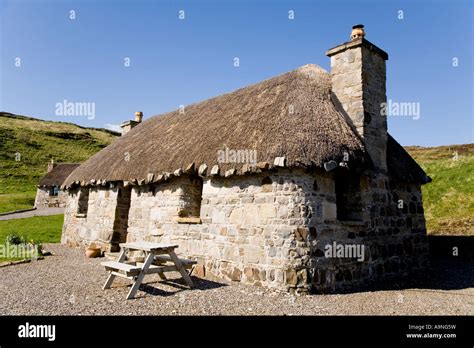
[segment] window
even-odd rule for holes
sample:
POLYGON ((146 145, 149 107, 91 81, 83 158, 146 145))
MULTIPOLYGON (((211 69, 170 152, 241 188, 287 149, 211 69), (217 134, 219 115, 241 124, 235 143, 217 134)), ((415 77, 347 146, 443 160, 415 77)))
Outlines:
POLYGON ((336 193, 337 215, 338 220, 345 221, 362 221, 362 207, 360 187, 360 176, 345 170, 340 171, 336 171, 335 176, 335 189, 336 193))
POLYGON ((59 191, 59 187, 57 186, 51 186, 49 192, 49 196, 58 196, 59 191))
POLYGON ((202 196, 203 180, 199 177, 189 177, 189 181, 182 185, 182 191, 183 189, 180 199, 180 207, 178 211, 178 222, 185 223, 201 223, 200 215, 202 196))
POLYGON ((77 213, 77 214, 85 216, 86 215, 87 215, 88 208, 89 190, 88 188, 81 188, 79 192, 78 206, 77 213))
POLYGON ((269 177, 264 177, 261 184, 262 188, 262 192, 272 192, 273 190, 273 183, 271 178, 269 177))

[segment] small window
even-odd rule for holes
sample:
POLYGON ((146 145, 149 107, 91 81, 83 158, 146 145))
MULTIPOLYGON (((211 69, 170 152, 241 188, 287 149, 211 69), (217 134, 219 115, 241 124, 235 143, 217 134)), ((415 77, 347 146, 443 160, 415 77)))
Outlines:
POLYGON ((203 180, 199 177, 189 177, 189 182, 188 182, 182 186, 183 192, 181 196, 181 205, 178 211, 178 217, 177 221, 183 223, 201 223, 200 215, 202 196, 203 180))
POLYGON ((59 187, 57 186, 52 186, 49 191, 49 196, 58 196, 59 191, 59 187))
POLYGON ((86 215, 88 210, 89 188, 81 188, 79 194, 78 205, 77 214, 84 215, 86 215))
POLYGON ((362 207, 360 187, 360 176, 345 170, 335 172, 335 186, 337 210, 337 219, 343 221, 362 221, 362 207))
POLYGON ((262 186, 262 192, 272 192, 273 190, 273 183, 271 178, 269 177, 264 177, 261 184, 262 186))

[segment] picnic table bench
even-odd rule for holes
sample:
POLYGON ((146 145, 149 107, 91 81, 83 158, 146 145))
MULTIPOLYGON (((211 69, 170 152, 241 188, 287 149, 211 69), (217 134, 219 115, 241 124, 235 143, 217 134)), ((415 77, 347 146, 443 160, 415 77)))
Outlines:
POLYGON ((166 279, 165 272, 178 271, 191 289, 193 287, 193 283, 189 275, 186 270, 197 262, 193 260, 179 259, 174 250, 179 246, 174 244, 169 244, 145 242, 135 242, 131 243, 120 243, 121 251, 118 257, 117 261, 106 261, 101 263, 109 273, 107 280, 103 286, 103 290, 110 288, 116 276, 122 277, 132 280, 133 284, 126 298, 127 299, 133 298, 138 290, 143 280, 145 275, 157 273, 161 279, 166 279), (125 262, 127 255, 130 251, 142 251, 145 255, 144 262, 125 262))

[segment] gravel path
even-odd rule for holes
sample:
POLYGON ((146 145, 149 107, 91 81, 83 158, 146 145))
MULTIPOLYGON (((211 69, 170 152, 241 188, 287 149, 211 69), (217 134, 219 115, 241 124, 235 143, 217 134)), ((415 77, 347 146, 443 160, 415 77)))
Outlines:
POLYGON ((21 212, 5 215, 0 216, 0 220, 7 220, 16 219, 27 218, 37 216, 43 216, 52 215, 63 214, 65 209, 64 207, 62 208, 50 208, 38 209, 22 212, 21 212))
POLYGON ((120 278, 114 282, 112 289, 106 291, 100 290, 106 278, 106 273, 100 263, 104 259, 86 259, 82 251, 55 244, 48 244, 45 248, 54 254, 43 260, 0 268, 0 313, 7 315, 81 315, 106 314, 129 315, 291 315, 447 315, 474 315, 474 291, 473 262, 464 263, 462 267, 443 264, 438 265, 430 280, 435 286, 398 290, 367 292, 337 295, 318 295, 296 296, 238 283, 218 283, 195 278, 196 289, 190 290, 179 284, 164 283, 155 275, 147 276, 135 299, 126 301, 125 297, 129 289, 127 280, 120 278))

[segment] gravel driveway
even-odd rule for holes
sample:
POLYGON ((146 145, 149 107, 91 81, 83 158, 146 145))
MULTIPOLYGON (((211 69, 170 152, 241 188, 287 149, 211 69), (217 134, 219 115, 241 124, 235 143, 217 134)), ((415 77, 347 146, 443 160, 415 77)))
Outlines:
POLYGON ((82 251, 55 244, 50 244, 45 247, 54 254, 42 260, 0 268, 0 313, 7 315, 83 315, 87 314, 150 315, 307 315, 449 315, 474 314, 474 290, 473 261, 465 262, 462 266, 438 264, 430 281, 435 284, 411 289, 355 293, 338 295, 316 295, 296 296, 238 283, 220 283, 194 278, 196 288, 192 291, 179 284, 164 283, 155 275, 147 276, 135 299, 124 300, 129 288, 127 280, 118 278, 110 290, 102 291, 101 287, 106 279, 106 273, 100 263, 104 259, 86 259, 82 251))

